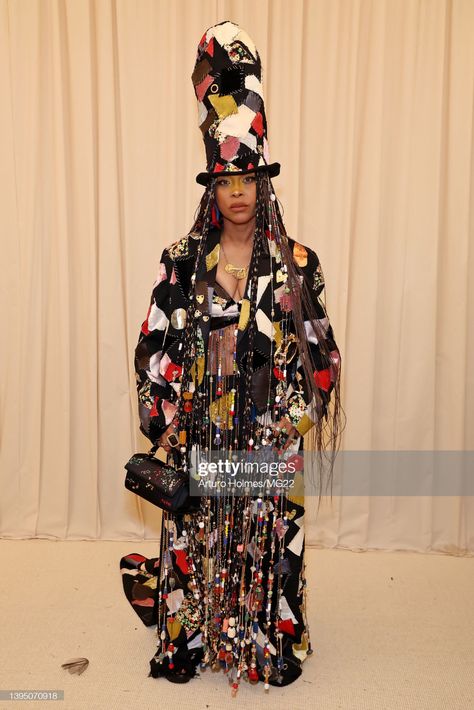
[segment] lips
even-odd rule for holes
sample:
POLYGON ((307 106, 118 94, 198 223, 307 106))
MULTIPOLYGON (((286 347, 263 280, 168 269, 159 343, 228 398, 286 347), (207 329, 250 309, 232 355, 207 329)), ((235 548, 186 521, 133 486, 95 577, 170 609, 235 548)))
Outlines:
POLYGON ((229 207, 231 208, 229 209, 235 210, 239 209, 243 209, 247 207, 248 206, 244 203, 235 203, 229 207))

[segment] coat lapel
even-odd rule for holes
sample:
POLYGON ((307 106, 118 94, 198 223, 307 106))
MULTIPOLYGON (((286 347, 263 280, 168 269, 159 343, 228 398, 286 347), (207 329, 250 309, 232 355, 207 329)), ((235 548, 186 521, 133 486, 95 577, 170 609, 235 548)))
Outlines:
MULTIPOLYGON (((220 246, 220 229, 214 228, 209 231, 206 243, 204 257, 201 262, 196 273, 195 290, 199 322, 206 352, 207 351, 210 328, 212 302, 215 285, 220 246)), ((265 357, 269 359, 271 347, 271 339, 274 333, 271 317, 272 301, 272 290, 281 286, 277 278, 279 272, 275 269, 271 275, 271 266, 270 255, 267 249, 261 255, 259 265, 256 302, 257 306, 256 314, 257 328, 254 347, 265 357)), ((194 269, 194 262, 200 239, 190 239, 190 247, 187 254, 176 258, 175 263, 176 273, 185 297, 189 290, 190 279, 194 269)), ((248 337, 248 319, 250 300, 250 280, 248 277, 243 301, 241 305, 241 319, 239 323, 236 348, 239 362, 246 353, 246 345, 248 337)), ((274 304, 274 310, 279 310, 278 305, 274 304)))

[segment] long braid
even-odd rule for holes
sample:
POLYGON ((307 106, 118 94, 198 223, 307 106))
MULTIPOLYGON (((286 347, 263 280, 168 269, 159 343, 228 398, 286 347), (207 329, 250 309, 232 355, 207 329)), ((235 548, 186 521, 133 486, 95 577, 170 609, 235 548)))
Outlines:
POLYGON ((249 295, 250 305, 248 328, 248 343, 245 362, 245 385, 244 389, 245 395, 243 414, 242 445, 247 444, 252 435, 253 423, 251 415, 253 403, 251 395, 252 388, 254 339, 257 327, 256 322, 256 314, 258 279, 261 254, 265 246, 265 204, 262 198, 262 173, 257 173, 256 223, 251 261, 251 267, 249 295))
MULTIPOLYGON (((316 450, 319 473, 319 485, 318 510, 321 501, 323 456, 329 460, 329 471, 328 480, 331 484, 331 498, 332 494, 333 471, 335 460, 340 443, 341 430, 341 414, 345 414, 340 399, 341 366, 338 370, 332 396, 333 410, 329 417, 329 411, 322 417, 323 405, 322 397, 313 375, 315 367, 311 357, 304 320, 309 319, 316 335, 322 359, 329 368, 331 361, 331 354, 323 332, 305 279, 299 280, 302 274, 291 253, 279 203, 276 197, 270 177, 266 174, 262 186, 263 198, 268 207, 269 228, 281 252, 283 262, 286 266, 290 291, 298 296, 292 300, 292 320, 295 328, 299 351, 311 397, 314 396, 318 422, 310 429, 312 455, 316 450), (328 457, 325 452, 327 446, 331 446, 328 457), (324 436, 328 432, 327 442, 324 436)), ((315 486, 311 466, 309 480, 315 486)))
MULTIPOLYGON (((191 439, 192 436, 191 427, 188 430, 187 423, 189 413, 184 408, 185 401, 183 395, 188 388, 191 381, 191 368, 195 359, 198 319, 194 316, 197 308, 194 290, 196 274, 204 254, 211 218, 211 211, 214 188, 214 180, 207 187, 200 202, 199 211, 190 233, 199 231, 201 235, 197 251, 191 285, 188 295, 189 305, 187 312, 184 336, 182 340, 184 350, 182 364, 181 394, 176 415, 178 419, 178 430, 180 437, 182 432, 188 431, 191 439)), ((190 441, 185 442, 180 439, 183 467, 187 467, 186 452, 190 441)), ((191 425, 192 426, 196 417, 192 417, 191 425)), ((196 405, 193 396, 193 410, 196 405)))

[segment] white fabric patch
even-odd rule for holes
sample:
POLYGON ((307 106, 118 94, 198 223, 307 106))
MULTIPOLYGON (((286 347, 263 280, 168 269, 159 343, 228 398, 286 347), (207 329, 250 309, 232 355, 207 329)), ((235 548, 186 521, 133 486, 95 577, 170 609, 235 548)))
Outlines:
POLYGON ((249 50, 252 54, 256 61, 257 55, 256 46, 245 30, 241 29, 237 36, 236 35, 236 40, 240 41, 245 45, 246 45, 249 50))
POLYGON ((227 117, 219 124, 218 132, 224 136, 228 135, 240 138, 246 137, 256 113, 244 104, 238 107, 238 112, 227 117))
MULTIPOLYGON (((304 323, 308 341, 318 345, 318 341, 319 342, 313 327, 312 327, 311 321, 307 320, 306 319, 304 323)), ((322 319, 316 319, 319 324, 321 324, 324 333, 326 333, 328 329, 329 325, 329 319, 326 317, 322 319)))
POLYGON ((304 538, 304 524, 302 524, 298 532, 295 536, 287 546, 288 549, 296 555, 300 555, 302 549, 304 538))
POLYGON ((198 102, 198 122, 200 126, 205 120, 208 114, 208 110, 207 108, 203 102, 198 102))
POLYGON ((177 589, 168 594, 168 596, 166 600, 166 604, 168 608, 171 613, 176 613, 179 609, 184 598, 184 593, 183 589, 177 589))
MULTIPOLYGON (((254 75, 247 75, 245 78, 245 88, 253 91, 258 94, 263 99, 263 90, 262 85, 259 79, 254 75)), ((264 141, 265 143, 265 138, 264 141)))
POLYGON ((193 640, 187 643, 187 649, 190 650, 197 647, 202 646, 202 633, 199 633, 193 640))
POLYGON ((271 278, 270 274, 266 275, 263 275, 258 277, 257 289, 257 293, 256 297, 258 302, 263 295, 264 292, 270 282, 271 278))
POLYGON ((224 22, 224 23, 214 27, 210 29, 206 35, 206 41, 208 41, 214 36, 220 45, 229 44, 235 39, 239 32, 240 28, 235 24, 231 22, 224 22))
POLYGON ((266 315, 263 310, 259 308, 256 313, 256 321, 258 330, 263 333, 269 338, 272 339, 274 329, 270 320, 266 315))
POLYGON ((168 320, 163 310, 157 307, 155 303, 152 303, 148 320, 148 330, 163 330, 167 327, 168 320))
POLYGON ((161 350, 151 355, 149 363, 149 368, 147 371, 147 375, 153 382, 158 383, 162 383, 163 379, 160 374, 160 364, 162 356, 162 352, 161 350))
POLYGON ((253 152, 257 152, 257 137, 250 133, 247 133, 245 137, 241 139, 241 143, 245 145, 250 148, 253 152))
MULTIPOLYGON (((266 638, 259 625, 256 638, 256 642, 260 647, 264 648, 265 644, 266 638)), ((268 647, 271 653, 275 655, 277 654, 277 652, 273 644, 269 641, 269 643, 268 647)))
POLYGON ((298 623, 296 618, 290 608, 288 604, 287 600, 285 596, 281 595, 280 600, 280 615, 282 620, 292 619, 293 623, 298 623))

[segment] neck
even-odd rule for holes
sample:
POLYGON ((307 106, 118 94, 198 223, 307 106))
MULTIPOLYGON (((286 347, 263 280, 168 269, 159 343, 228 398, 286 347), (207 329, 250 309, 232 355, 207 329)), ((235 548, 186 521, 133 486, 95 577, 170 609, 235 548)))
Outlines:
POLYGON ((250 243, 254 235, 255 229, 255 217, 247 223, 243 224, 235 224, 225 218, 220 238, 229 243, 233 243, 243 245, 250 243))

